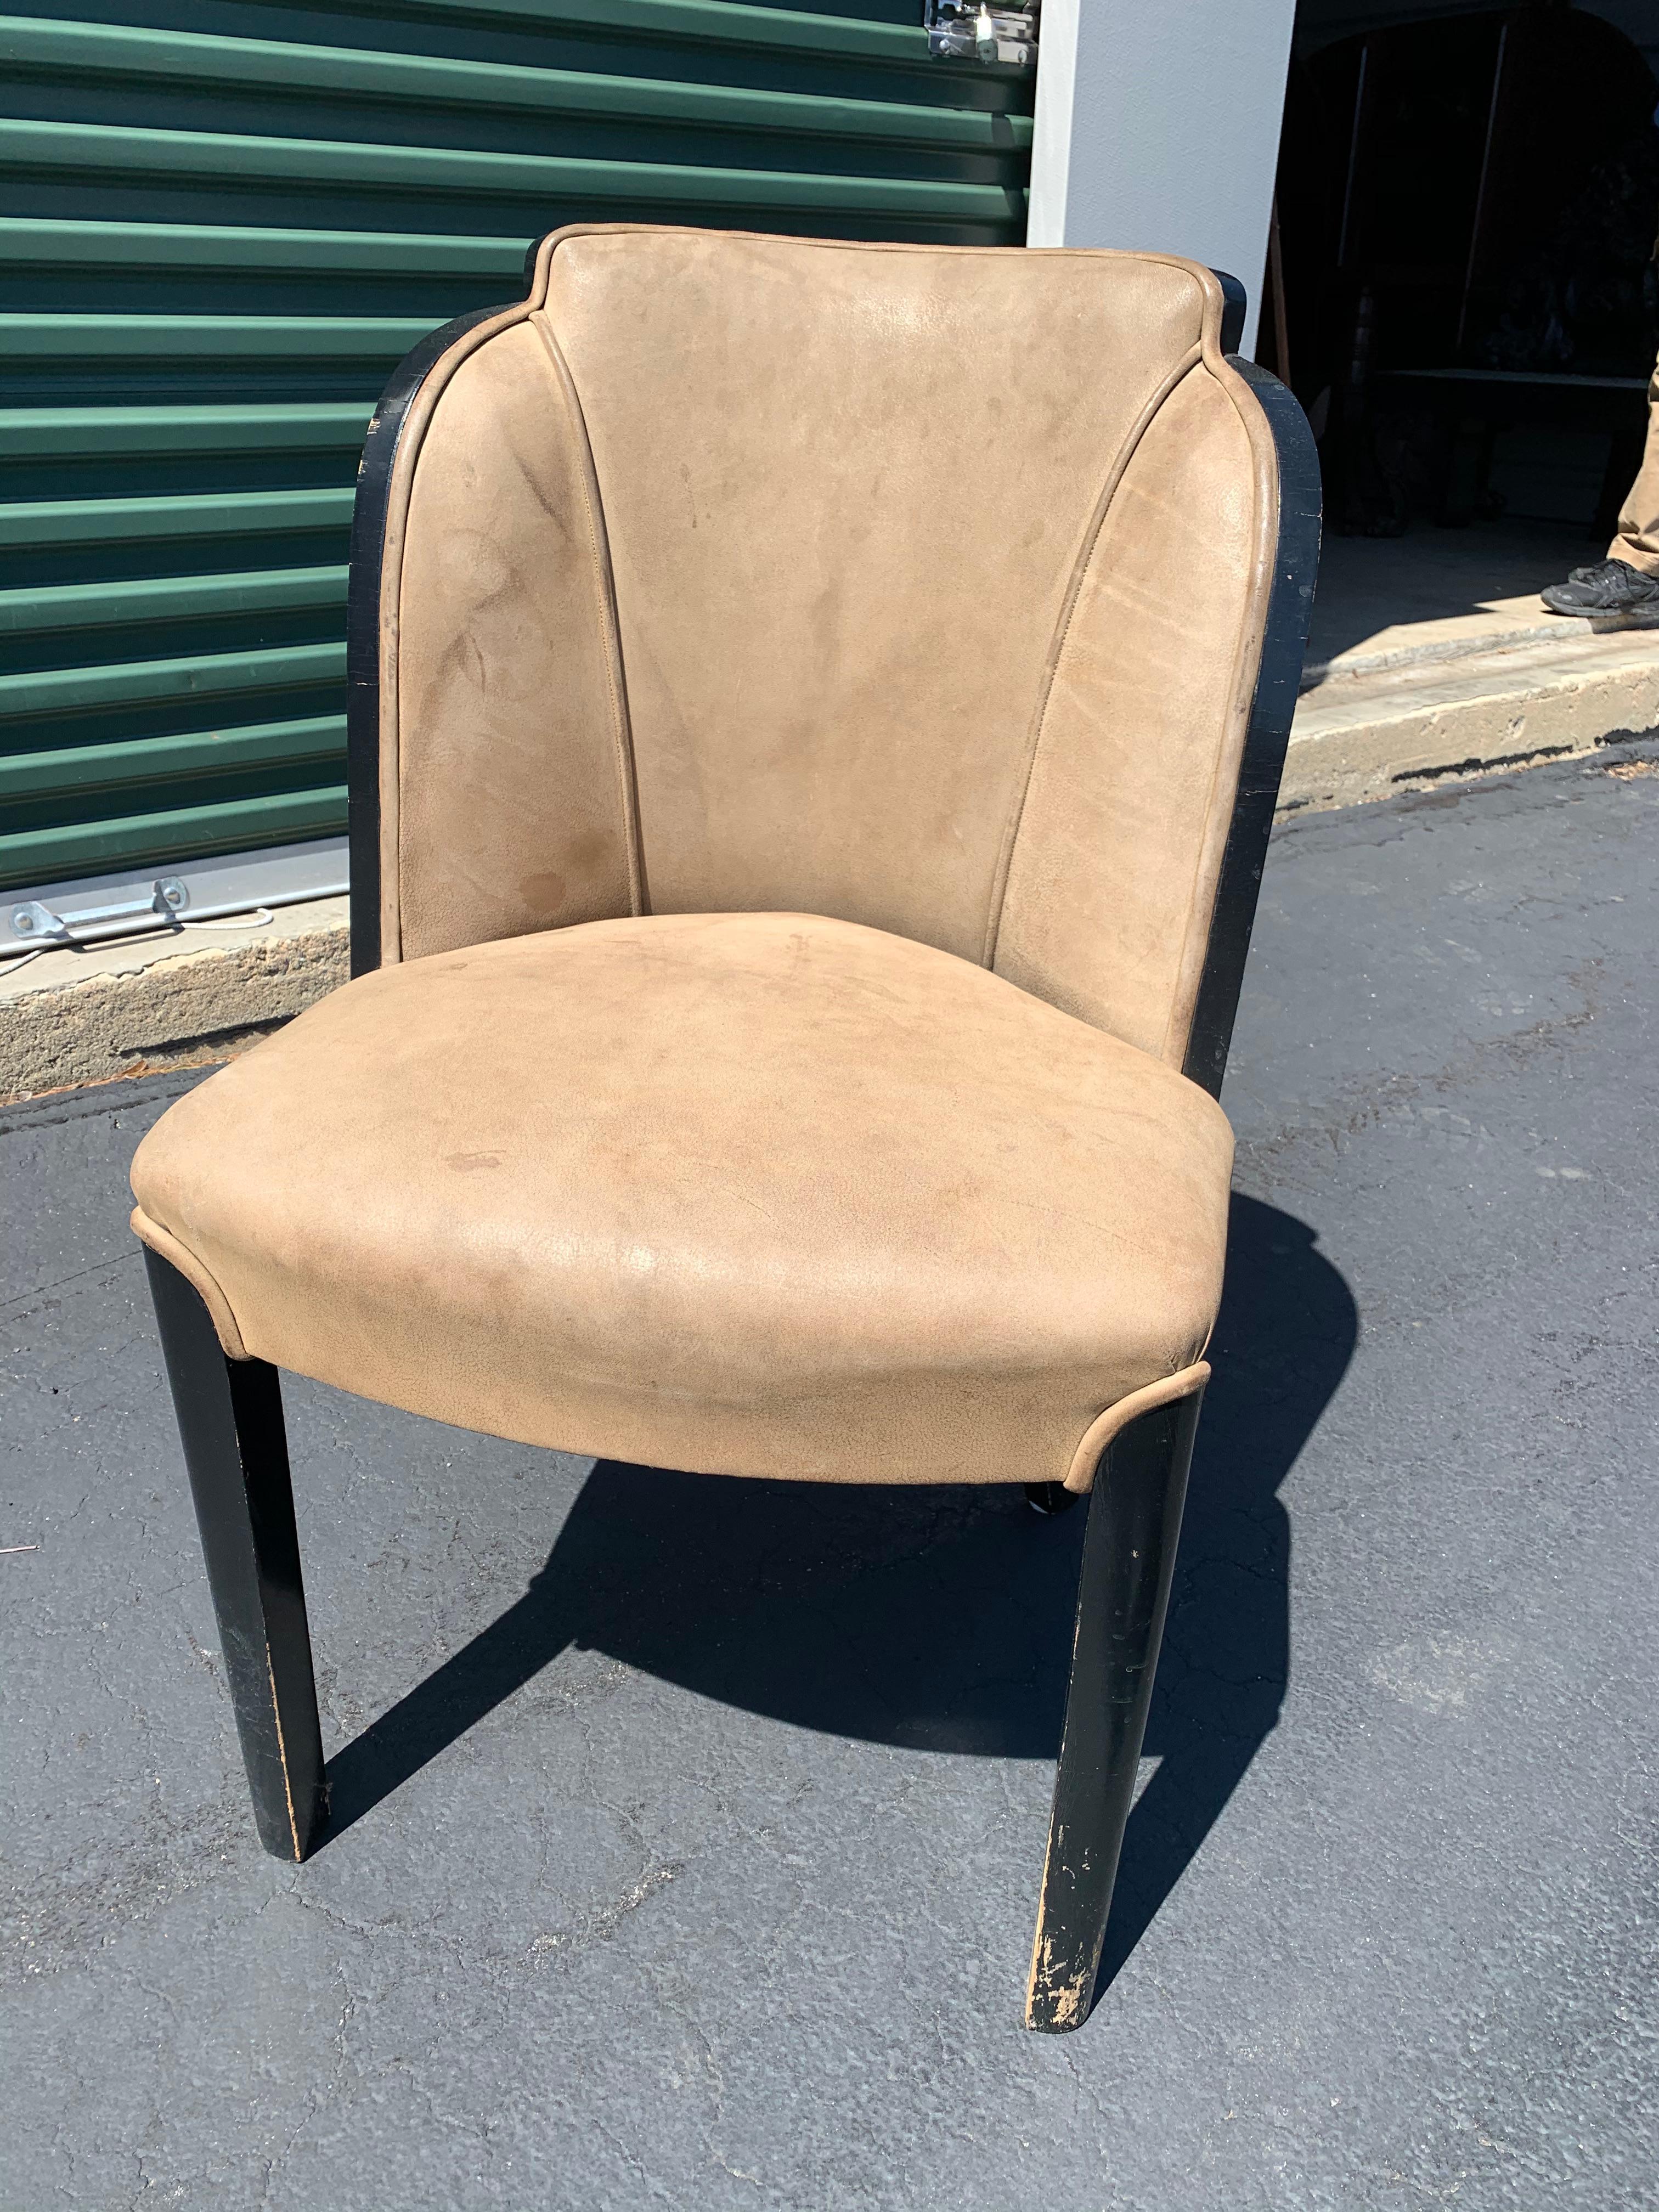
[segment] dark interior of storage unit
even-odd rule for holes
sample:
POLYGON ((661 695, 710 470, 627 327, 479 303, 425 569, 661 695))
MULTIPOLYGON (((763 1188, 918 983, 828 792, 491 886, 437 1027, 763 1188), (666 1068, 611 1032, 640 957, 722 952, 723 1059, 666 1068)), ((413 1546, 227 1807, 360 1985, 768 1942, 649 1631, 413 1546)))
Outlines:
POLYGON ((1291 64, 1260 352, 1291 383, 1316 423, 1327 475, 1328 526, 1346 533, 1395 534, 1417 514, 1452 526, 1506 513, 1582 523, 1587 536, 1608 536, 1642 453, 1647 384, 1659 345, 1659 285, 1652 256, 1659 225, 1659 86, 1639 51, 1612 24, 1563 5, 1540 4, 1401 23, 1348 36, 1291 64))

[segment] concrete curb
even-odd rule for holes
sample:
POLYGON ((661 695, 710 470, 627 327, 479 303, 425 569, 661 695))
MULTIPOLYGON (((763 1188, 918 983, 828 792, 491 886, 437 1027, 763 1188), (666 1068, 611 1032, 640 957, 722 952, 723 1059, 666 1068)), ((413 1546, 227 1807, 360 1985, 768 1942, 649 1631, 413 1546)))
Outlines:
POLYGON ((1659 726, 1659 633, 1587 637, 1330 676, 1302 696, 1297 708, 1281 794, 1281 811, 1346 806, 1448 781, 1577 755, 1652 734, 1659 726))
POLYGON ((1304 664, 1300 689, 1308 692, 1334 676, 1368 676, 1389 671, 1467 659, 1471 653, 1541 645, 1556 650, 1598 639, 1659 631, 1659 612, 1605 617, 1526 617, 1516 612, 1513 603, 1501 603, 1469 618, 1402 625, 1382 635, 1393 643, 1380 643, 1375 639, 1304 664))
POLYGON ((179 946, 173 938, 80 951, 52 951, 24 966, 0 969, 0 1103, 9 1103, 49 1091, 229 1059, 345 981, 349 969, 344 899, 333 899, 279 911, 261 938, 179 946))

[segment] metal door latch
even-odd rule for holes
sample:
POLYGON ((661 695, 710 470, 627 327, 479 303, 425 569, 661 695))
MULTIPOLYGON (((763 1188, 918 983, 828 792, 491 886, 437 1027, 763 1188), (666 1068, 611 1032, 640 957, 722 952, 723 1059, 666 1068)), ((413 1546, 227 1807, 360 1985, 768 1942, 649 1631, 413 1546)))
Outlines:
POLYGON ((149 896, 107 905, 59 913, 37 899, 14 906, 9 916, 11 928, 17 939, 40 944, 76 945, 110 936, 132 933, 140 917, 154 916, 159 923, 176 918, 189 904, 189 892, 182 881, 173 877, 154 881, 149 896))
POLYGON ((1008 4, 1008 0, 986 5, 985 0, 924 0, 924 20, 931 56, 970 59, 1030 70, 1035 67, 1038 33, 1038 0, 1024 6, 1008 4))

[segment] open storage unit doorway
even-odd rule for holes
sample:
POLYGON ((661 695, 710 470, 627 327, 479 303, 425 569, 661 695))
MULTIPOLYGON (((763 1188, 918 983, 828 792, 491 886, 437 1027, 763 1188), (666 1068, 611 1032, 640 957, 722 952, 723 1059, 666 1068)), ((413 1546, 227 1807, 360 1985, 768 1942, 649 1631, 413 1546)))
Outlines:
POLYGON ((1322 437, 1328 527, 1365 536, 1402 532, 1413 514, 1455 526, 1507 514, 1578 526, 1605 544, 1642 453, 1646 387, 1659 344, 1659 292, 1652 258, 1659 217, 1659 15, 1634 4, 1591 10, 1536 0, 1521 7, 1352 6, 1348 0, 1303 0, 1287 94, 1269 289, 1260 353, 1297 391, 1322 437))

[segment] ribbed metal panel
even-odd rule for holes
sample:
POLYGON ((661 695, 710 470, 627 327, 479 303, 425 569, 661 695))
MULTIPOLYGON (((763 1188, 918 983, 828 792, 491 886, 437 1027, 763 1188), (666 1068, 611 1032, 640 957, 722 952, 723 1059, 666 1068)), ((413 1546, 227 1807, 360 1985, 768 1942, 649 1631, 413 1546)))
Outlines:
POLYGON ((120 21, 89 20, 86 0, 72 9, 0 19, 0 884, 22 884, 334 834, 344 825, 343 597, 353 476, 365 424, 391 367, 428 331, 462 312, 516 295, 526 243, 568 220, 664 220, 846 237, 1015 245, 1023 236, 1031 82, 1012 72, 929 59, 918 0, 851 0, 821 14, 720 0, 359 0, 349 14, 268 0, 112 0, 120 21))

